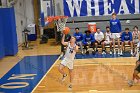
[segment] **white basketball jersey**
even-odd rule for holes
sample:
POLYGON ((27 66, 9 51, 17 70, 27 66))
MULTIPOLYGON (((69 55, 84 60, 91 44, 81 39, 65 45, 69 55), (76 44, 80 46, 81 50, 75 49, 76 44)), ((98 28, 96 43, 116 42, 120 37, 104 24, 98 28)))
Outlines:
POLYGON ((138 39, 140 31, 137 32, 133 31, 133 35, 134 39, 138 39))
POLYGON ((68 42, 68 44, 65 55, 65 58, 67 58, 71 60, 74 60, 76 52, 75 50, 76 46, 76 43, 73 48, 72 46, 71 48, 70 42, 68 42))
POLYGON ((137 60, 139 60, 140 52, 140 40, 137 45, 137 52, 136 56, 137 60))
POLYGON ((112 35, 111 33, 107 33, 106 31, 105 35, 106 37, 106 41, 111 41, 112 35))

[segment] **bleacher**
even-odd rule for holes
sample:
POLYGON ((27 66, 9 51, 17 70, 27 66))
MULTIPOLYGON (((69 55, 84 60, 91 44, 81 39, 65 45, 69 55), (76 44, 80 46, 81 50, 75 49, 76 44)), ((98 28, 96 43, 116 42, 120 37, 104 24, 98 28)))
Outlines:
MULTIPOLYGON (((75 31, 75 28, 78 27, 80 28, 80 33, 81 31, 84 35, 85 34, 84 31, 88 29, 88 23, 92 22, 96 22, 96 27, 100 28, 102 32, 105 32, 106 26, 109 26, 109 21, 111 17, 112 16, 92 16, 88 17, 69 17, 67 21, 66 26, 70 28, 71 29, 70 33, 72 36, 75 31)), ((125 28, 129 28, 131 32, 132 30, 133 32, 133 27, 136 26, 138 26, 140 29, 140 20, 138 20, 140 15, 138 14, 134 16, 130 15, 123 16, 119 15, 117 15, 117 18, 119 18, 121 22, 122 27, 122 31, 126 30, 125 29, 125 28), (127 22, 128 19, 130 23, 127 22)), ((128 51, 126 50, 130 48, 130 47, 129 45, 125 45, 124 51, 128 51)), ((109 49, 109 45, 108 45, 104 47, 107 49, 108 47, 109 49)), ((116 44, 116 48, 118 48, 117 43, 116 44)), ((99 48, 101 47, 100 45, 99 48)))
MULTIPOLYGON (((68 18, 66 26, 67 26, 71 29, 71 33, 69 34, 72 34, 75 30, 74 31, 75 27, 79 27, 81 32, 84 33, 84 31, 88 29, 88 23, 91 22, 96 22, 96 26, 98 27, 103 31, 105 31, 106 26, 110 25, 109 24, 109 21, 111 17, 112 16, 91 16, 87 17, 70 17, 68 18)), ((125 28, 129 28, 130 30, 131 31, 132 31, 134 26, 137 25, 140 29, 140 15, 138 14, 134 15, 136 16, 131 15, 121 16, 122 15, 118 15, 116 16, 120 19, 121 23, 123 32, 125 28), (127 20, 130 20, 130 23, 126 23, 127 20)))

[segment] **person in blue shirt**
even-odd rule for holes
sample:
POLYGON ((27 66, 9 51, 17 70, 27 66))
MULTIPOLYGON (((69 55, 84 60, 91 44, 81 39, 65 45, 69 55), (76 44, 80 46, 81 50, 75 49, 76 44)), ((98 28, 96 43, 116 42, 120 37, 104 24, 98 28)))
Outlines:
POLYGON ((120 55, 124 55, 122 53, 123 47, 124 49, 125 44, 129 44, 131 47, 131 55, 133 55, 133 44, 132 37, 133 39, 132 34, 129 30, 129 28, 125 28, 125 32, 122 33, 121 38, 122 43, 120 44, 122 44, 121 48, 121 52, 120 55))
POLYGON ((83 35, 80 31, 79 33, 79 28, 77 28, 79 27, 75 28, 75 33, 73 35, 76 39, 76 43, 79 47, 80 46, 81 53, 83 54, 83 44, 82 46, 83 35))
POLYGON ((113 43, 114 53, 115 54, 116 54, 115 45, 115 40, 117 40, 118 44, 118 54, 120 54, 120 38, 122 29, 121 26, 120 20, 116 17, 116 13, 113 13, 112 15, 112 19, 110 19, 110 30, 112 34, 113 43))
POLYGON ((86 54, 89 54, 89 52, 88 48, 93 47, 93 50, 92 52, 94 55, 94 49, 93 45, 94 47, 95 39, 94 37, 91 33, 90 35, 91 31, 90 30, 86 30, 85 33, 84 38, 83 36, 83 41, 84 49, 86 49, 86 54))

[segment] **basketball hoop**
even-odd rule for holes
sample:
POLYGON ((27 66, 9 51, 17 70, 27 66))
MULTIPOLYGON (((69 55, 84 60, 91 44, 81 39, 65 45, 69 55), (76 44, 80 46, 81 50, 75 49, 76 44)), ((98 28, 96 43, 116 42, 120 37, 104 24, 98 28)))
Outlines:
POLYGON ((55 23, 57 27, 57 32, 62 31, 64 30, 68 17, 69 16, 55 16, 54 19, 55 23))
POLYGON ((54 16, 56 17, 52 16, 47 17, 45 18, 45 22, 46 22, 50 23, 54 21, 56 26, 57 26, 57 31, 63 31, 63 30, 65 27, 66 21, 67 23, 68 16, 54 16))

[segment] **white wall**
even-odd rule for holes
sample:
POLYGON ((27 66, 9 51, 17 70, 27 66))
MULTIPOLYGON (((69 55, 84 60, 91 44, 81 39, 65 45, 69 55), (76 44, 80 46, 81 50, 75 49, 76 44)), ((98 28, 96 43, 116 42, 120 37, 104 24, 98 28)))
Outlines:
POLYGON ((31 23, 34 23, 34 16, 33 5, 33 1, 31 0, 17 0, 19 1, 15 4, 14 8, 15 8, 16 23, 16 27, 18 39, 18 43, 20 44, 24 42, 24 37, 22 32, 27 25, 31 23), (21 21, 23 21, 23 24, 21 24, 21 21))

